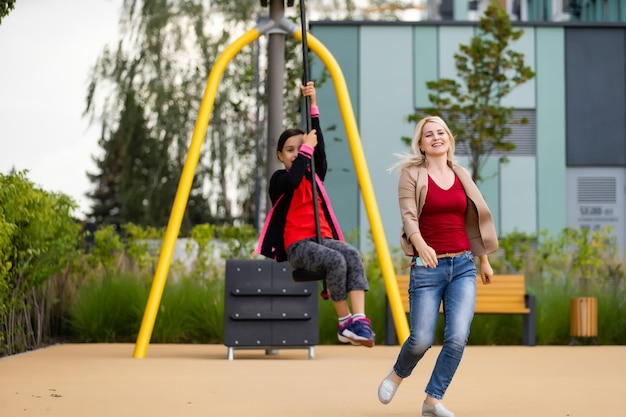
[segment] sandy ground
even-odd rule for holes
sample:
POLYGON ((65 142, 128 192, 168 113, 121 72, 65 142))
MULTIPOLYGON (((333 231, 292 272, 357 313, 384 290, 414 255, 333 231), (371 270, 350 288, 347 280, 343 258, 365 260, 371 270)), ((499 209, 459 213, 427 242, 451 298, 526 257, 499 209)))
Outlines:
MULTIPOLYGON (((227 347, 220 345, 149 345, 145 359, 132 358, 134 344, 67 344, 0 359, 0 417, 38 416, 43 417, 210 416, 228 417, 233 416, 277 417, 418 416, 426 383, 440 347, 432 347, 411 377, 405 380, 391 403, 385 406, 378 402, 376 392, 378 384, 392 366, 399 346, 377 346, 371 349, 348 346, 315 346, 315 359, 308 359, 307 349, 287 349, 268 356, 264 350, 235 350, 234 360, 227 360, 227 347)), ((495 347, 469 346, 456 376, 447 392, 444 404, 459 417, 561 417, 626 416, 626 346, 503 346, 495 347)))

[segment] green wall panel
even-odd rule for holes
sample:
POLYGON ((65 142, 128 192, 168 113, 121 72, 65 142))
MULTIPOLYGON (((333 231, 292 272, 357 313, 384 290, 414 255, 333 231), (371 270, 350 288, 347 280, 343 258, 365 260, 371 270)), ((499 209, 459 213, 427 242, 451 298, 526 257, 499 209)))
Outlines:
POLYGON ((509 162, 500 166, 499 172, 500 194, 500 218, 498 230, 501 236, 517 231, 532 234, 536 233, 537 217, 537 199, 535 190, 536 180, 536 161, 535 157, 514 156, 509 158, 509 162))
MULTIPOLYGON (((413 126, 406 121, 406 117, 413 112, 413 64, 412 57, 413 43, 412 28, 407 26, 383 27, 377 26, 361 27, 360 40, 360 129, 366 160, 389 248, 399 247, 399 232, 401 225, 397 196, 397 176, 386 171, 396 160, 393 154, 406 151, 406 147, 401 140, 401 136, 412 136, 413 126)), ((363 204, 360 211, 361 229, 362 233, 369 233, 370 225, 363 204)), ((371 244, 362 240, 363 249, 371 248, 363 243, 371 244)))
MULTIPOLYGON (((359 226, 358 212, 360 199, 354 165, 338 103, 333 80, 327 77, 326 81, 319 86, 317 93, 317 100, 320 108, 321 126, 324 132, 329 170, 325 182, 325 186, 342 229, 346 237, 355 236, 355 232, 359 226)), ((358 113, 359 71, 358 64, 359 32, 356 26, 322 26, 316 27, 312 25, 310 31, 319 41, 323 43, 336 60, 341 69, 349 91, 352 106, 358 123, 358 113)), ((311 66, 311 79, 318 81, 323 79, 323 65, 316 56, 311 66)))
POLYGON ((475 34, 473 26, 438 26, 439 63, 439 77, 459 80, 456 73, 454 54, 459 52, 459 44, 469 44, 471 37, 475 34))
POLYGON ((414 86, 415 84, 414 96, 415 108, 423 108, 430 105, 428 97, 429 92, 426 86, 426 82, 437 80, 439 71, 438 64, 438 40, 437 42, 438 32, 437 27, 433 26, 416 26, 413 32, 413 41, 414 45, 413 49, 414 67, 414 86))
POLYGON ((564 28, 536 28, 536 94, 537 98, 536 117, 537 165, 536 181, 538 221, 537 226, 538 230, 546 229, 553 233, 558 233, 566 226, 567 198, 564 184, 567 184, 566 169, 565 72, 564 45, 564 28))
POLYGON ((454 20, 459 21, 461 21, 468 20, 469 2, 466 0, 454 0, 454 20))
MULTIPOLYGON (((536 87, 534 78, 513 89, 510 94, 505 97, 502 102, 503 106, 520 108, 521 109, 531 109, 535 107, 535 91, 536 87)), ((530 67, 536 73, 535 62, 535 32, 533 28, 525 27, 523 34, 517 41, 510 45, 510 50, 524 54, 525 65, 530 67)))

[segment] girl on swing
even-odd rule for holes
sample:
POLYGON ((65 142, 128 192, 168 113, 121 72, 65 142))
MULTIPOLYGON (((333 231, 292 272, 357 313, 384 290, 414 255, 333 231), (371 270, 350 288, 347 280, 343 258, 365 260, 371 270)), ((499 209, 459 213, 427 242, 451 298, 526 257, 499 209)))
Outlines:
POLYGON ((269 195, 273 206, 266 218, 255 253, 259 253, 278 262, 288 261, 293 268, 325 273, 332 302, 338 317, 338 338, 340 342, 369 347, 374 346, 374 336, 370 321, 365 315, 365 293, 369 288, 361 256, 357 249, 345 242, 340 228, 323 185, 327 169, 327 164, 323 137, 320 125, 314 82, 300 86, 302 95, 310 97, 312 130, 308 133, 298 128, 287 129, 280 135, 277 146, 277 157, 284 165, 284 169, 279 169, 272 175, 269 185, 269 195), (319 220, 322 239, 321 244, 317 243, 316 220, 314 214, 310 160, 314 157, 316 182, 318 191, 319 220))

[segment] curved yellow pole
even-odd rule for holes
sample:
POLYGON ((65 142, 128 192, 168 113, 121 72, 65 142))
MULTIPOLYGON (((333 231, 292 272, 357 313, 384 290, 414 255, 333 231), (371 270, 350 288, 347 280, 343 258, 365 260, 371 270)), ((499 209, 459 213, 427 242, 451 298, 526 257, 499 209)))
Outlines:
MULTIPOLYGON (((379 213, 360 138, 345 79, 340 67, 332 55, 323 44, 312 35, 307 33, 308 46, 316 53, 329 71, 333 80, 355 167, 356 172, 372 232, 374 243, 376 248, 396 330, 400 345, 409 337, 409 327, 400 296, 393 265, 379 213)), ((302 33, 300 29, 293 34, 298 40, 302 40, 302 33)))
POLYGON ((225 50, 216 61, 208 79, 186 160, 181 176, 166 231, 163 245, 156 269, 133 356, 135 358, 145 358, 146 352, 153 329, 157 313, 171 261, 174 248, 179 232, 192 184, 216 95, 219 82, 224 72, 226 66, 242 48, 259 37, 259 32, 257 28, 253 28, 240 37, 225 50))

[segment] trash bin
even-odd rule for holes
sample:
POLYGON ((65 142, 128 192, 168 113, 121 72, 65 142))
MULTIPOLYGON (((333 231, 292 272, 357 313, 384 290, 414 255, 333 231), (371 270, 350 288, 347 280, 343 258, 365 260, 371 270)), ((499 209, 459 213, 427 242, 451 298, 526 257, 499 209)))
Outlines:
POLYGON ((592 343, 597 344, 597 297, 576 297, 571 299, 571 313, 570 332, 572 339, 570 345, 578 344, 580 338, 590 338, 592 343))

